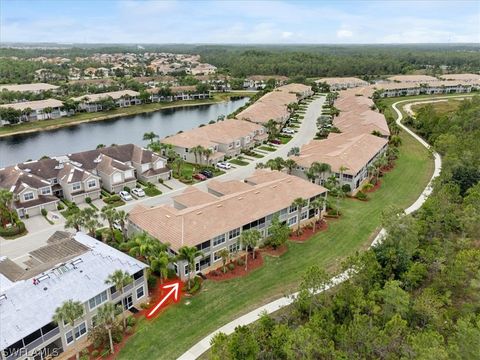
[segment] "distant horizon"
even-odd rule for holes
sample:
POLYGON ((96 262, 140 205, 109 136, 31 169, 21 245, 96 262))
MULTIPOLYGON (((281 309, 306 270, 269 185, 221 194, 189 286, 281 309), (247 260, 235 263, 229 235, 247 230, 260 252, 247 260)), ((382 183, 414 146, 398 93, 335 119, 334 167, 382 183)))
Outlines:
POLYGON ((453 2, 437 0, 413 1, 381 1, 377 0, 339 1, 328 0, 318 1, 297 0, 259 1, 174 0, 169 1, 117 0, 91 1, 43 0, 32 1, 24 0, 14 1, 0 0, 0 31, 3 43, 109 44, 142 44, 267 45, 357 45, 418 44, 480 44, 480 6, 477 0, 460 0, 453 2))

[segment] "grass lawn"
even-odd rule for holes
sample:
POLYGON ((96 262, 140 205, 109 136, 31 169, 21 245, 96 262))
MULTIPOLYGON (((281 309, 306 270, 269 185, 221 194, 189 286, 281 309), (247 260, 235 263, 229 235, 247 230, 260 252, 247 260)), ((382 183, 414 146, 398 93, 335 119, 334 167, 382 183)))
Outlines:
POLYGON ((232 97, 249 97, 256 93, 242 92, 231 92, 229 93, 214 93, 211 99, 181 101, 143 104, 132 106, 125 108, 118 108, 110 111, 93 113, 79 113, 72 116, 68 117, 23 123, 17 125, 0 127, 0 136, 4 136, 16 133, 37 131, 58 128, 68 126, 84 122, 105 120, 121 116, 126 116, 155 111, 162 109, 185 106, 192 106, 204 104, 210 104, 227 101, 232 97))
POLYGON ((230 158, 229 163, 241 166, 244 166, 249 164, 249 162, 239 159, 235 158, 233 159, 231 159, 230 158))
POLYGON ((271 152, 278 150, 276 148, 264 145, 265 146, 260 146, 258 149, 271 152))
MULTIPOLYGON (((174 178, 178 179, 183 182, 189 184, 193 184, 199 181, 191 177, 202 169, 207 167, 206 166, 191 164, 193 163, 184 163, 182 167, 181 166, 180 176, 178 176, 174 168, 172 173, 174 178)), ((215 167, 210 167, 207 168, 213 172, 213 176, 218 176, 224 174, 225 172, 215 167)))
POLYGON ((151 187, 147 187, 143 188, 144 191, 146 195, 151 197, 159 195, 163 194, 162 193, 158 188, 150 186, 151 187))
POLYGON ((278 139, 282 142, 280 143, 285 144, 289 142, 292 138, 293 137, 287 136, 278 136, 278 139))
POLYGON ((215 329, 259 306, 297 289, 302 274, 311 264, 317 264, 332 271, 337 269, 343 259, 364 247, 371 241, 372 235, 380 226, 380 216, 384 208, 389 205, 405 208, 415 201, 428 182, 433 171, 433 162, 427 150, 409 136, 402 133, 403 142, 396 168, 384 176, 380 189, 370 195, 370 199, 367 203, 345 198, 340 204, 340 209, 343 215, 341 219, 330 221, 328 230, 317 234, 306 243, 289 243, 289 251, 280 258, 266 257, 264 266, 245 277, 222 282, 206 281, 201 292, 190 300, 188 306, 183 298, 178 304, 169 307, 155 320, 140 320, 137 331, 127 342, 118 355, 117 359, 175 359, 196 342, 215 329))
POLYGON ((448 113, 456 111, 459 107, 461 104, 463 102, 457 99, 450 99, 448 100, 434 103, 426 104, 420 104, 414 105, 412 106, 412 110, 416 113, 420 109, 428 105, 432 106, 437 113, 442 114, 448 113))

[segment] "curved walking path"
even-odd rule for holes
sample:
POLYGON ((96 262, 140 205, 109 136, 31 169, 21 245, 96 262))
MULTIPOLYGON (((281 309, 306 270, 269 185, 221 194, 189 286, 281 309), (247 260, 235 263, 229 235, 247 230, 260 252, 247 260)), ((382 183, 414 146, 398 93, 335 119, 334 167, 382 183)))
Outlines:
MULTIPOLYGON (((194 345, 176 360, 194 360, 199 357, 211 347, 210 343, 212 338, 219 333, 232 334, 237 326, 246 325, 253 323, 264 313, 270 314, 286 306, 291 305, 298 294, 298 291, 292 295, 283 297, 262 306, 226 324, 208 335, 194 345)), ((417 200, 405 210, 405 214, 410 214, 420 208, 433 191, 433 181, 440 175, 442 164, 441 158, 439 154, 433 150, 431 146, 423 139, 401 123, 403 116, 397 105, 403 103, 413 101, 408 99, 397 102, 391 105, 397 115, 396 123, 405 131, 412 136, 426 148, 431 151, 434 157, 434 171, 430 180, 426 187, 417 200)), ((349 278, 352 270, 347 270, 332 278, 329 285, 321 291, 327 290, 343 282, 349 278)), ((382 242, 386 234, 385 228, 382 228, 369 247, 375 246, 382 242)))

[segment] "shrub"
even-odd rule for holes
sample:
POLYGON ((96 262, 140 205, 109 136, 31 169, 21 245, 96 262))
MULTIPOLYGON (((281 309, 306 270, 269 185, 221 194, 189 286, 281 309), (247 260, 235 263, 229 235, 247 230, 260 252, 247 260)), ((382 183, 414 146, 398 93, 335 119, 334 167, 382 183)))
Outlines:
POLYGON ((131 316, 127 318, 127 326, 133 327, 134 325, 135 327, 136 322, 136 318, 132 316, 131 316))
POLYGON ((90 357, 88 353, 87 354, 83 354, 78 358, 81 360, 89 360, 90 357))
POLYGON ((356 198, 358 199, 363 201, 368 199, 366 198, 368 198, 366 194, 361 191, 359 191, 358 193, 357 191, 356 198))
POLYGON ((41 209, 41 214, 45 217, 46 217, 48 213, 47 209, 43 209, 45 208, 41 209))
POLYGON ((112 338, 114 343, 120 343, 122 340, 123 336, 121 330, 120 332, 116 332, 112 334, 112 338))
POLYGON ((86 197, 85 200, 85 201, 87 204, 91 204, 92 203, 92 199, 90 197, 86 197))
POLYGON ((163 184, 164 183, 164 179, 160 178, 158 180, 159 183, 163 184))
POLYGON ((245 262, 243 258, 239 258, 238 260, 237 258, 237 264, 238 266, 242 266, 246 263, 245 262))
POLYGON ((170 268, 168 268, 167 271, 167 277, 168 279, 172 279, 177 277, 177 274, 176 274, 174 269, 170 268))
POLYGON ((209 274, 210 276, 217 277, 221 275, 222 273, 220 271, 216 270, 212 270, 209 274))
POLYGON ((82 350, 81 349, 80 355, 88 355, 89 353, 87 348, 86 348, 82 350))
POLYGON ((351 191, 351 186, 348 184, 344 184, 342 187, 342 191, 345 193, 350 193, 351 191))
POLYGON ((367 191, 373 188, 374 186, 374 185, 368 182, 366 183, 362 186, 362 192, 363 192, 367 191))
POLYGON ((137 188, 141 188, 141 186, 138 182, 135 187, 137 188))
POLYGON ((235 264, 233 263, 229 263, 228 265, 228 269, 231 271, 233 271, 235 268, 235 264))
POLYGON ((27 214, 29 213, 25 214, 25 218, 28 219, 29 219, 29 214, 27 214))
POLYGON ((147 280, 148 288, 151 289, 155 288, 157 282, 157 278, 155 276, 151 275, 149 275, 147 280))
POLYGON ((125 191, 129 192, 129 194, 131 190, 130 187, 126 186, 122 189, 125 191))
POLYGON ((64 205, 62 203, 58 203, 57 207, 57 211, 58 209, 59 211, 64 209, 64 205))
POLYGON ((132 334, 133 332, 133 328, 131 326, 127 326, 125 330, 127 334, 132 334))
POLYGON ((150 304, 148 303, 141 303, 140 306, 142 309, 148 309, 150 306, 150 304))
POLYGON ((100 352, 96 349, 95 349, 91 352, 91 356, 95 358, 98 357, 99 353, 100 352))
POLYGON ((103 350, 101 354, 102 357, 105 358, 109 356, 110 355, 110 351, 109 348, 107 348, 103 350))

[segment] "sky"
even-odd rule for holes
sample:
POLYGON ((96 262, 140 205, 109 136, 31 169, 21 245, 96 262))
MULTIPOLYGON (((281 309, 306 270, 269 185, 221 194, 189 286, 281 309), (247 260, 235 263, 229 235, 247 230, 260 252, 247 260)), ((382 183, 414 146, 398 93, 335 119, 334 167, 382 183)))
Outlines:
POLYGON ((395 43, 480 43, 480 0, 394 1, 326 1, 284 1, 226 0, 222 1, 182 0, 170 1, 116 0, 34 0, 28 1, 0 0, 0 42, 116 43, 150 44, 189 43, 291 44, 300 43, 316 44, 395 43))

